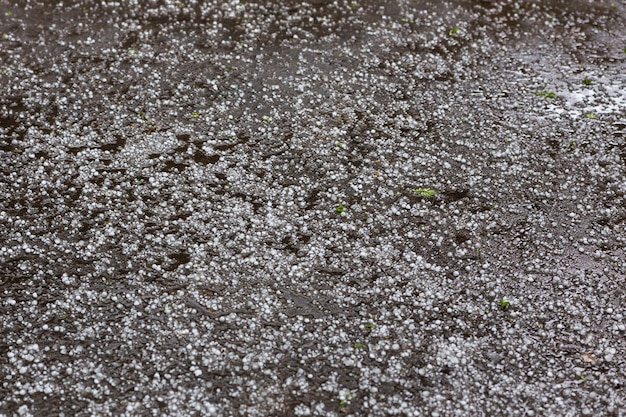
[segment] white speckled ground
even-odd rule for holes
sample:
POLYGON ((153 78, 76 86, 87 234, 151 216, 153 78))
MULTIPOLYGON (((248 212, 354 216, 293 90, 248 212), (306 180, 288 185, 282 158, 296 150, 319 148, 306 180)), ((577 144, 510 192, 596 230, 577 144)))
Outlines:
POLYGON ((55 6, 41 1, 0 2, 0 415, 339 416, 534 416, 624 415, 625 400, 626 166, 625 4, 611 1, 342 1, 166 1, 100 2, 86 0, 55 6))

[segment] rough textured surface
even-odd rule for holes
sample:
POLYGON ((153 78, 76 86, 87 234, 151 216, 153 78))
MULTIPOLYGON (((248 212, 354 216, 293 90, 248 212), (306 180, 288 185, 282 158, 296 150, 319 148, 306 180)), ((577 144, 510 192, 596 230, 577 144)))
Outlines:
POLYGON ((626 5, 620 1, 308 1, 80 1, 68 3, 0 0, 0 415, 342 416, 419 415, 624 415, 625 401, 626 297, 626 5))

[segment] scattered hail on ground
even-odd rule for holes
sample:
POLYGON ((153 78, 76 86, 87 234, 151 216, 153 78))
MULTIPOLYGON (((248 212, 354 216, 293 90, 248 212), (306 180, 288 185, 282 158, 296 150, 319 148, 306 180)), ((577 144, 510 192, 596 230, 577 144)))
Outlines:
POLYGON ((246 1, 74 1, 0 0, 0 415, 342 416, 625 415, 626 299, 626 14, 624 1, 491 0, 423 1, 246 1))

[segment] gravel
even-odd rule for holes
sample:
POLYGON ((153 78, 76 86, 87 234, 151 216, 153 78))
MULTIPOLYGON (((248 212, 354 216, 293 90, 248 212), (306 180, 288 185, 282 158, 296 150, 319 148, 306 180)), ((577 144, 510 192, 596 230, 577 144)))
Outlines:
POLYGON ((622 1, 308 1, 77 1, 70 4, 23 0, 0 2, 0 324, 0 415, 338 416, 625 415, 626 289, 626 3, 622 1))

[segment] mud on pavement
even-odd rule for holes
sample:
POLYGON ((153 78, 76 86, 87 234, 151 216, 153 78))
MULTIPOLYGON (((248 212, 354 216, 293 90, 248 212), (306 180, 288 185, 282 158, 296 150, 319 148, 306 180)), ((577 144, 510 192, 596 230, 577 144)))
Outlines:
POLYGON ((213 415, 218 416, 623 415, 625 407, 626 147, 626 7, 623 1, 215 1, 0 1, 0 415, 213 415))

